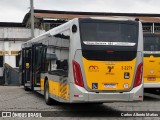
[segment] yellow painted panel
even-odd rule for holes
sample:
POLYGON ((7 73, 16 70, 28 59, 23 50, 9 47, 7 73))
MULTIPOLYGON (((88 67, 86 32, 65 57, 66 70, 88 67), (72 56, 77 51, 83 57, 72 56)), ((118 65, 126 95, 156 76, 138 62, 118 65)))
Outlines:
POLYGON ((49 91, 50 93, 55 95, 58 96, 59 96, 59 83, 51 80, 49 80, 49 91))
MULTIPOLYGON (((56 82, 52 80, 49 80, 49 90, 50 94, 52 94, 57 96, 63 99, 68 100, 68 96, 69 98, 68 93, 69 88, 68 84, 64 84, 59 82, 56 82)), ((44 91, 44 78, 41 78, 40 85, 41 90, 44 91)))
POLYGON ((44 90, 44 78, 41 78, 40 81, 40 86, 41 90, 44 90))
POLYGON ((59 83, 61 84, 59 84, 60 86, 59 93, 59 97, 63 99, 66 99, 67 101, 68 97, 68 84, 59 83))
POLYGON ((84 58, 82 58, 83 62, 85 75, 87 82, 88 87, 91 89, 95 89, 93 86, 93 84, 98 84, 95 86, 97 86, 96 90, 125 90, 130 89, 134 75, 134 74, 136 59, 135 59, 131 61, 98 61, 88 60, 84 58), (125 79, 124 76, 124 74, 129 74, 129 78, 125 79))
POLYGON ((56 95, 57 96, 63 99, 68 100, 68 84, 61 84, 63 83, 52 81, 54 80, 49 80, 49 90, 50 94, 56 95))
POLYGON ((151 83, 160 82, 160 57, 155 57, 151 55, 150 57, 144 57, 144 82, 147 83, 151 83))

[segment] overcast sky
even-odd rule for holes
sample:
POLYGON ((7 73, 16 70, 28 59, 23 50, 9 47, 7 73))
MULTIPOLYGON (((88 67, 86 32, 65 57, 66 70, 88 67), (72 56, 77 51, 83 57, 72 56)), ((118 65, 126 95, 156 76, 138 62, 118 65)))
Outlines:
MULTIPOLYGON (((34 8, 37 9, 51 10, 68 11, 77 11, 101 12, 105 12, 132 13, 159 13, 160 15, 160 0, 34 0, 34 8)), ((25 15, 29 10, 30 2, 30 0, 0 0, 0 22, 22 22, 23 19, 25 15)))

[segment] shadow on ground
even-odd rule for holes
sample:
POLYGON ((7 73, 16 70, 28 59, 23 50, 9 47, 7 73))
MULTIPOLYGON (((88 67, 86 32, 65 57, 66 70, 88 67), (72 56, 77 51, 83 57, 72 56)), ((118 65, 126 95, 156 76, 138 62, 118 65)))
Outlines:
MULTIPOLYGON (((56 104, 53 100, 53 103, 50 105, 54 107, 53 108, 57 107, 59 111, 48 111, 44 113, 46 115, 44 116, 59 117, 57 116, 64 117, 107 117, 105 116, 110 117, 114 117, 121 114, 121 112, 108 106, 105 103, 105 105, 101 103, 78 103, 74 104, 61 103, 56 102, 56 104)), ((26 94, 31 94, 36 95, 34 96, 39 98, 37 99, 42 99, 44 102, 44 96, 40 94, 36 93, 38 92, 27 91, 26 94)), ((109 104, 111 103, 106 103, 109 104)))

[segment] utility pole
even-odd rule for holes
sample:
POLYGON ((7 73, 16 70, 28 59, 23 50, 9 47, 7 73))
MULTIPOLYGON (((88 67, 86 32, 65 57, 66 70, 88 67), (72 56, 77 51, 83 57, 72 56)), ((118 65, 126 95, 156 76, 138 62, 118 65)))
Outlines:
POLYGON ((31 18, 31 22, 30 20, 31 24, 31 37, 34 38, 35 37, 34 34, 34 9, 33 0, 30 0, 30 6, 31 18))

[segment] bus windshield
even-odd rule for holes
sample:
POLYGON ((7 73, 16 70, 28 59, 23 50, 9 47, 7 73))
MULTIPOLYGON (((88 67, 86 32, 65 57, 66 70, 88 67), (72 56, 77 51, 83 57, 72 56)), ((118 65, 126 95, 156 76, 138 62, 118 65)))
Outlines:
POLYGON ((144 51, 160 51, 160 36, 145 36, 144 34, 144 51))
POLYGON ((137 33, 138 29, 136 25, 130 23, 130 24, 118 22, 95 22, 91 23, 83 22, 81 24, 81 38, 83 42, 83 44, 88 45, 103 45, 108 46, 112 45, 113 46, 131 46, 131 47, 135 46, 135 49, 137 45, 136 45, 138 41, 138 37, 137 33))

